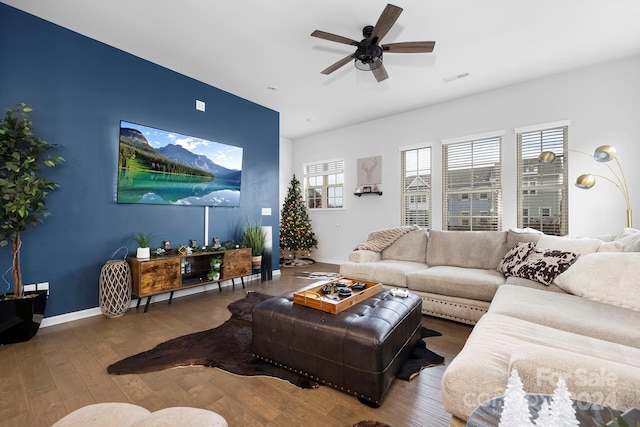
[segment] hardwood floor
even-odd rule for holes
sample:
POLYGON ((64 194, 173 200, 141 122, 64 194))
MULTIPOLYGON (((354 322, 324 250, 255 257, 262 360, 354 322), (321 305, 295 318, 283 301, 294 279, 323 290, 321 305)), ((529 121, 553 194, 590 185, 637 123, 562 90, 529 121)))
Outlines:
MULTIPOLYGON (((0 426, 49 426, 68 413, 85 405, 101 402, 128 402, 143 406, 152 411, 173 406, 188 406, 205 408, 223 415, 231 426, 348 426, 363 420, 375 420, 395 426, 448 426, 450 417, 441 406, 440 381, 446 365, 428 368, 410 382, 395 380, 380 408, 374 409, 363 405, 355 398, 326 386, 313 390, 305 390, 273 377, 244 377, 231 374, 216 368, 189 367, 139 375, 114 376, 105 373, 108 365, 125 357, 148 349, 168 339, 217 326, 230 317, 227 304, 243 297, 246 290, 277 295, 311 283, 308 279, 295 277, 294 273, 306 271, 338 271, 336 265, 318 263, 310 267, 282 268, 282 274, 269 281, 247 281, 247 286, 224 287, 221 293, 216 290, 176 299, 169 306, 166 301, 152 304, 147 313, 132 308, 123 317, 111 319, 98 316, 41 329, 33 339, 25 343, 0 346, 0 426)), ((441 319, 423 316, 423 326, 442 332, 443 336, 426 338, 428 348, 444 356, 447 364, 459 352, 471 331, 471 327, 441 319)))

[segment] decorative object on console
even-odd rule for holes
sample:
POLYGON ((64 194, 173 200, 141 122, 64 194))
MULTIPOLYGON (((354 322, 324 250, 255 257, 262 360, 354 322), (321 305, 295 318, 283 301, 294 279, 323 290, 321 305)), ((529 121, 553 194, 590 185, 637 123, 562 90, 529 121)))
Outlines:
MULTIPOLYGON (((136 253, 136 257, 140 259, 146 259, 150 258, 150 243, 158 238, 157 234, 151 233, 147 233, 139 232, 135 233, 132 239, 138 244, 137 252, 136 253)), ((165 241, 164 243, 165 250, 170 249, 170 243, 168 248, 165 241)))
POLYGON ((37 224, 49 215, 45 205, 46 199, 49 192, 58 188, 58 184, 40 176, 41 166, 54 167, 65 160, 60 156, 55 154, 45 155, 56 147, 35 136, 32 131, 32 122, 28 116, 32 109, 22 102, 13 109, 8 109, 5 116, 0 122, 0 192, 3 196, 2 207, 0 211, 0 246, 4 246, 11 242, 11 267, 13 282, 13 295, 4 294, 0 296, 2 318, 0 318, 0 344, 27 341, 37 333, 44 312, 47 295, 47 291, 24 292, 20 259, 20 254, 22 243, 21 234, 28 226, 37 224), (12 316, 5 319, 5 315, 12 316))
MULTIPOLYGON (((620 190, 625 200, 626 206, 627 227, 632 227, 632 214, 630 198, 630 194, 626 178, 621 164, 616 155, 616 148, 610 145, 603 145, 596 148, 591 156, 596 162, 604 163, 613 175, 614 179, 602 175, 587 173, 577 177, 575 183, 576 187, 583 189, 591 189, 596 183, 595 176, 604 179, 610 182, 620 190), (607 163, 614 159, 617 166, 617 171, 607 163)), ((556 154, 550 151, 545 151, 539 154, 538 159, 540 163, 553 163, 556 159, 556 154)), ((571 152, 575 152, 589 156, 589 154, 576 150, 567 150, 571 152)))
POLYGON ((209 273, 207 275, 208 280, 219 280, 220 278, 220 274, 222 261, 222 257, 218 256, 213 256, 210 261, 210 265, 211 269, 209 273))

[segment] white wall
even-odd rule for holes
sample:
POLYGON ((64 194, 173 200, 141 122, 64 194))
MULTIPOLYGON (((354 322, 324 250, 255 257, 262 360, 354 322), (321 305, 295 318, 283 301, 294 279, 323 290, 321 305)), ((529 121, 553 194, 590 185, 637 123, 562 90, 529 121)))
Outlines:
MULTIPOLYGON (((279 177, 280 182, 279 197, 279 210, 281 210, 288 191, 288 187, 293 175, 293 162, 292 158, 293 154, 293 147, 291 139, 284 138, 280 137, 279 154, 279 177)), ((297 178, 301 179, 302 175, 297 178)))
MULTIPOLYGON (((547 78, 468 97, 357 125, 299 139, 293 142, 292 171, 303 181, 303 163, 339 157, 344 157, 346 170, 344 211, 311 212, 312 226, 320 244, 311 256, 318 261, 338 263, 346 260, 348 253, 374 229, 400 225, 400 147, 426 143, 433 146, 433 229, 442 229, 441 175, 441 140, 503 130, 503 229, 516 227, 516 144, 514 128, 569 119, 569 149, 591 152, 597 145, 608 144, 616 146, 631 189, 631 200, 637 216, 640 209, 638 187, 640 180, 640 167, 636 166, 640 157, 640 55, 628 59, 602 64, 547 78), (351 194, 356 187, 356 159, 382 155, 382 195, 357 197, 351 194)), ((569 233, 575 235, 616 233, 626 226, 625 204, 621 192, 608 182, 601 179, 593 189, 586 191, 570 185, 569 198, 569 233)), ((605 166, 577 153, 570 153, 570 180, 582 173, 610 175, 605 166)))

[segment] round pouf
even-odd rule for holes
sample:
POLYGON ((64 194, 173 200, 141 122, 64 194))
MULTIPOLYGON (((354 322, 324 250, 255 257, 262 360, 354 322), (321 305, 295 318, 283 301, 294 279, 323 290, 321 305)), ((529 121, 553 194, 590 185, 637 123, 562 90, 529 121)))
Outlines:
POLYGON ((126 260, 110 260, 101 268, 100 279, 100 291, 99 302, 100 308, 104 315, 108 317, 119 317, 125 314, 131 302, 132 282, 130 269, 126 260))
POLYGON ((171 407, 153 412, 145 418, 135 423, 135 427, 173 427, 177 426, 202 427, 228 427, 228 424, 224 417, 214 412, 204 409, 188 407, 171 407))
POLYGON ((119 427, 132 426, 137 422, 144 419, 149 416, 150 411, 145 408, 133 404, 123 403, 108 402, 89 405, 76 410, 58 421, 51 427, 83 427, 87 426, 96 427, 119 427))

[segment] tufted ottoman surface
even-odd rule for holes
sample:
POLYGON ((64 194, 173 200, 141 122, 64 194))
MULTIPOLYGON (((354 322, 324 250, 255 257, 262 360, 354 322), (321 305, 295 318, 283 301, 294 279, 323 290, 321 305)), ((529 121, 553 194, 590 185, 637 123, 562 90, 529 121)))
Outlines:
POLYGON ((420 337, 421 319, 421 299, 412 293, 406 298, 393 296, 387 289, 337 314, 328 313, 298 304, 293 303, 293 292, 269 299, 256 306, 253 315, 253 350, 255 356, 376 404, 380 403, 402 365, 420 337))

